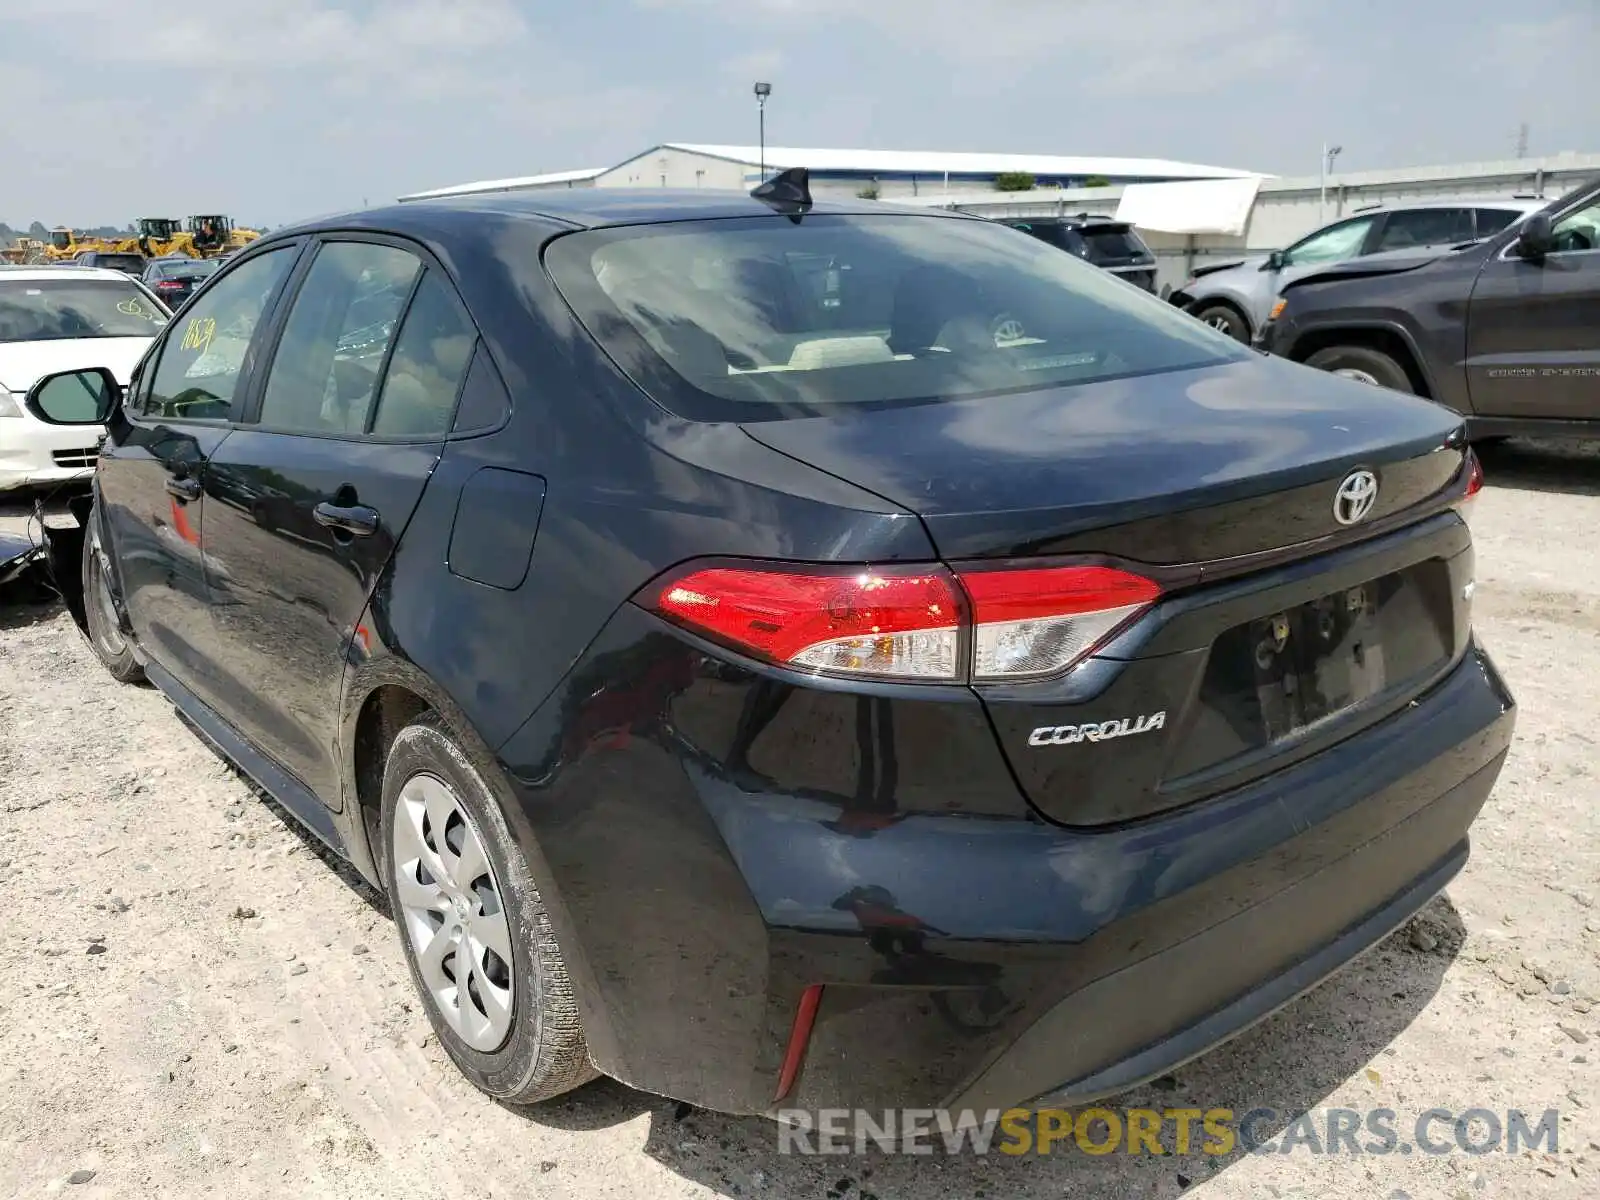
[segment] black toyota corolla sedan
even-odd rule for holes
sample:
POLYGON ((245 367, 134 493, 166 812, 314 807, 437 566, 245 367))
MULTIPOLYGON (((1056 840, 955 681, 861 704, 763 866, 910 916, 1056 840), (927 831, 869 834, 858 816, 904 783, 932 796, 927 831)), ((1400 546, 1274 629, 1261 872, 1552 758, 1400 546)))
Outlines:
POLYGON ((810 201, 802 173, 787 173, 752 194, 580 191, 418 203, 319 221, 263 237, 207 281, 123 388, 93 370, 46 378, 26 398, 39 419, 109 428, 81 536, 54 534, 53 561, 82 575, 75 613, 117 679, 149 678, 196 728, 390 898, 403 951, 441 1043, 478 1088, 511 1103, 547 1099, 599 1073, 721 1111, 1079 1102, 1139 1084, 1236 1033, 1319 981, 1407 920, 1457 873, 1513 732, 1512 698, 1472 633, 1473 553, 1465 513, 1482 480, 1456 417, 1441 407, 1263 356, 1027 234, 964 216, 810 201))

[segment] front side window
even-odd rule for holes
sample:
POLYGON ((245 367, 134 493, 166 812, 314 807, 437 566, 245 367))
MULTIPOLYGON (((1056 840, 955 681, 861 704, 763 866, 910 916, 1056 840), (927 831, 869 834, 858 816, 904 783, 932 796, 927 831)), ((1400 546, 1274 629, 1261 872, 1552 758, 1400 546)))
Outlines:
POLYGON ((1573 252, 1600 249, 1600 196, 1558 220, 1553 224, 1554 252, 1573 252))
POLYGON ((7 280, 0 276, 0 342, 33 342, 89 338, 154 337, 167 324, 168 316, 131 282, 97 279, 29 280, 7 280))
POLYGON ((1359 255, 1375 218, 1361 217, 1339 224, 1313 234, 1285 252, 1285 262, 1290 265, 1304 265, 1342 261, 1359 255))
POLYGON ((422 266, 415 254, 389 245, 335 241, 322 246, 295 299, 274 357, 261 404, 260 425, 280 431, 342 435, 362 432, 378 389, 379 376, 400 316, 412 292, 422 266))
POLYGON ((1473 240, 1474 234, 1472 210, 1463 208, 1433 208, 1390 213, 1385 223, 1374 252, 1402 249, 1410 247, 1444 245, 1473 240))
POLYGON ((560 290, 592 334, 648 394, 679 415, 708 420, 755 420, 825 411, 834 406, 920 403, 1036 389, 1238 361, 1249 353, 1236 342, 1074 257, 987 221, 915 216, 811 216, 795 222, 778 216, 585 231, 560 237, 546 250, 546 265, 560 290))
POLYGON ((202 420, 232 420, 239 378, 247 350, 267 306, 297 258, 297 247, 279 247, 246 261, 220 279, 184 311, 183 318, 166 337, 145 409, 146 416, 202 420))

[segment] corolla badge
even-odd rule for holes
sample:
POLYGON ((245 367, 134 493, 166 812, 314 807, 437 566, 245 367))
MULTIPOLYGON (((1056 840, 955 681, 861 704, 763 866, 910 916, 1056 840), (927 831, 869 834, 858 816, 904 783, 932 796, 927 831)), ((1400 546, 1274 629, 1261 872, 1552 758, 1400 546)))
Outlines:
POLYGON ((1378 494, 1378 484, 1376 476, 1369 470, 1361 469, 1347 475, 1336 490, 1333 506, 1333 514, 1337 522, 1343 525, 1354 525, 1367 516, 1375 505, 1378 494))
POLYGON ((1039 746, 1074 744, 1084 741, 1097 742, 1164 729, 1166 715, 1165 710, 1133 719, 1126 718, 1072 725, 1035 727, 1028 739, 1029 746, 1039 746))

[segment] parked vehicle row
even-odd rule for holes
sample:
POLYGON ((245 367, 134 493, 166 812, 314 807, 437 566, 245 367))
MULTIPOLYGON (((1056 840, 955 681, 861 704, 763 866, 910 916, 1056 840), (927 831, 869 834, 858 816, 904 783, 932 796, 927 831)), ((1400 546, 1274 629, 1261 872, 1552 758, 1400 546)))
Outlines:
POLYGON ((1306 990, 1416 913, 1466 861, 1468 830, 1503 764, 1516 709, 1471 629, 1472 544, 1463 513, 1482 481, 1458 419, 1441 407, 1259 354, 1056 248, 971 216, 812 201, 804 171, 786 171, 749 196, 598 189, 423 202, 322 220, 264 236, 201 285, 132 371, 63 371, 33 386, 26 406, 57 429, 109 431, 81 529, 49 529, 51 559, 98 656, 120 680, 148 676, 208 738, 391 898, 400 944, 439 1042, 474 1085, 508 1103, 551 1098, 600 1072, 713 1109, 1077 1104, 1162 1074, 1306 990))
POLYGON ((1250 343, 1261 331, 1281 290, 1290 283, 1333 263, 1417 247, 1457 245, 1488 237, 1545 206, 1543 199, 1511 199, 1488 200, 1463 198, 1420 202, 1363 210, 1311 232, 1287 248, 1237 261, 1202 266, 1168 299, 1241 342, 1250 343))
POLYGON ((1329 266, 1291 281, 1284 289, 1258 341, 1270 352, 1370 384, 1430 397, 1465 415, 1473 437, 1532 435, 1600 436, 1600 192, 1600 180, 1548 205, 1494 237, 1460 248, 1382 255, 1329 266))

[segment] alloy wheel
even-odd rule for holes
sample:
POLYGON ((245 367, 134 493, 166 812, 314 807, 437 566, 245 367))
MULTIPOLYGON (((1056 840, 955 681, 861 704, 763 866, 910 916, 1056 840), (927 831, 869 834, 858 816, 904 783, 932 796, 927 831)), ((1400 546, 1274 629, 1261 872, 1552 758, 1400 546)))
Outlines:
POLYGON ((1335 368, 1332 373, 1338 376, 1375 386, 1380 386, 1380 382, 1372 373, 1358 368, 1348 367, 1335 368))
POLYGON ((404 929, 423 982, 448 1027, 472 1049, 488 1054, 505 1042, 511 1027, 515 1000, 510 929, 502 890, 477 827, 452 788, 437 776, 420 772, 406 782, 399 793, 393 822, 392 847, 397 900, 404 929))

